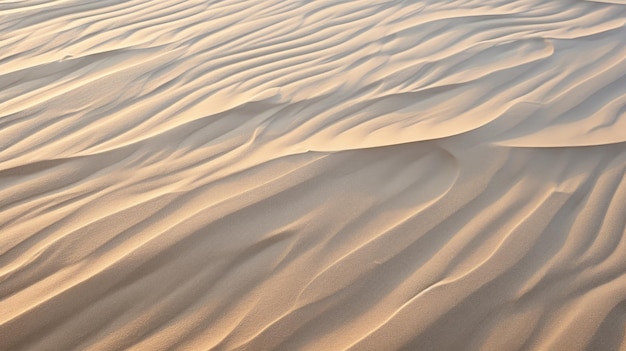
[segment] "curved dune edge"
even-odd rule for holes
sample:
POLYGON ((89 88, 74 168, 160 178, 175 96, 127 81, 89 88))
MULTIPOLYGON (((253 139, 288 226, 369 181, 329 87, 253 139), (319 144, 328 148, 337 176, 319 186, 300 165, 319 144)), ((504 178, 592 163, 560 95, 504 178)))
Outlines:
POLYGON ((626 4, 621 0, 549 2, 544 0, 434 1, 129 0, 0 1, 0 350, 626 350, 626 4))

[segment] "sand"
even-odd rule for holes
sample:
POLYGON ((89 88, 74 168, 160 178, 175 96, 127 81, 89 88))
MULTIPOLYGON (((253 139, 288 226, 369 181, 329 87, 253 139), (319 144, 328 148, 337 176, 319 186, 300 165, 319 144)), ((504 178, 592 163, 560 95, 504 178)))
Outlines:
POLYGON ((349 0, 0 0, 0 350, 626 350, 626 1, 594 1, 502 0, 473 1, 349 0))

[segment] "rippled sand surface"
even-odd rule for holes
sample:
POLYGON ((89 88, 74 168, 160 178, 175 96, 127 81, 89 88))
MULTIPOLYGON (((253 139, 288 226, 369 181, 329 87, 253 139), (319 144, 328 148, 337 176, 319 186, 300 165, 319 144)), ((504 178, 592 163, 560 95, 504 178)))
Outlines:
POLYGON ((626 1, 542 0, 315 0, 0 0, 0 350, 626 350, 626 1))

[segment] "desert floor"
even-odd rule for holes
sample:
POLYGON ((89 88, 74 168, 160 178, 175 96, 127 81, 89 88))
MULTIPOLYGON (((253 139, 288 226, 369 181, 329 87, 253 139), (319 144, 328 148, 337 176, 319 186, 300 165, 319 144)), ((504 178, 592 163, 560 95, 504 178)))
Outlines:
POLYGON ((0 0, 0 350, 438 350, 626 350, 626 1, 620 0, 59 0, 0 0))

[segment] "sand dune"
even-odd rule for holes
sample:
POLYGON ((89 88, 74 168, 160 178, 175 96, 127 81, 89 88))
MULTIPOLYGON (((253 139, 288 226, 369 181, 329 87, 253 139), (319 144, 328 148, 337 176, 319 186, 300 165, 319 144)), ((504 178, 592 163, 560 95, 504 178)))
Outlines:
POLYGON ((479 1, 343 0, 159 0, 0 0, 0 350, 626 350, 626 3, 621 0, 592 1, 500 0, 479 1))

